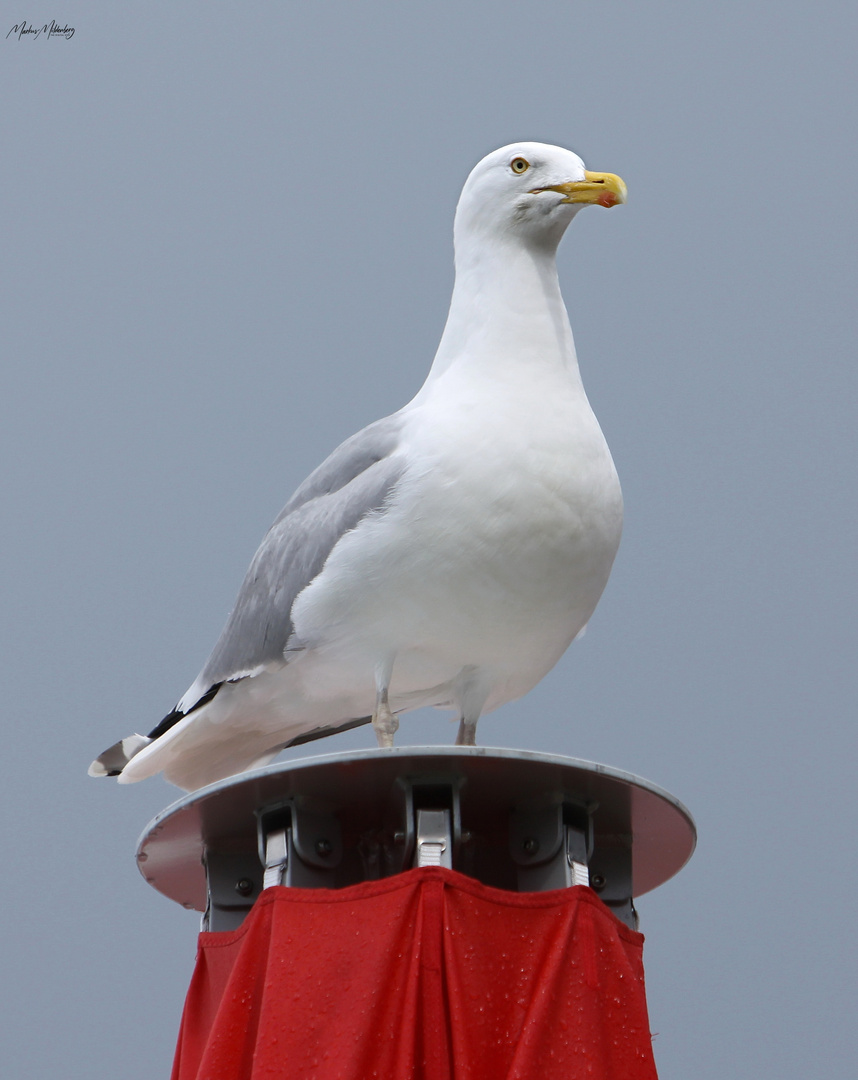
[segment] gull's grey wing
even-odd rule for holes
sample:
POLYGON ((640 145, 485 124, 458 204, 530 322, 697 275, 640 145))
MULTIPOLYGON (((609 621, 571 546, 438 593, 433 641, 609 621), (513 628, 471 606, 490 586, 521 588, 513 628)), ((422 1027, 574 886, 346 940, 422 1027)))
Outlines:
MULTIPOLYGON (((397 451, 402 423, 400 413, 376 422, 345 441, 297 489, 264 538, 245 577, 234 608, 204 668, 183 700, 146 737, 135 735, 116 743, 91 763, 90 776, 119 775, 132 756, 166 733, 185 716, 211 702, 224 682, 248 676, 264 664, 284 659, 284 651, 293 631, 291 612, 296 597, 320 572, 336 543, 368 514, 382 509, 406 466, 397 451)), ((300 735, 285 745, 295 745, 368 722, 367 716, 300 735)))
MULTIPOLYGON (((402 423, 399 413, 374 423, 344 442, 302 483, 273 524, 252 561, 227 624, 195 685, 203 692, 226 680, 239 678, 258 669, 260 665, 281 659, 293 630, 291 610, 297 595, 319 574, 337 541, 371 512, 381 510, 404 470, 404 461, 397 451, 402 423)), ((195 703, 183 702, 185 713, 195 703)))

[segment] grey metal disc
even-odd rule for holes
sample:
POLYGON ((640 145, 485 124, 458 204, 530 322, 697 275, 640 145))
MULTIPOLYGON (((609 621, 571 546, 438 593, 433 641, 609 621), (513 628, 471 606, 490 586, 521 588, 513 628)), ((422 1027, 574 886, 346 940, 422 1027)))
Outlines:
POLYGON ((461 802, 463 823, 506 823, 514 805, 555 792, 598 805, 595 816, 597 830, 625 835, 631 840, 633 897, 649 892, 676 874, 692 856, 697 831, 689 811, 672 794, 637 776, 596 763, 564 757, 501 748, 452 746, 448 747, 410 747, 349 752, 300 759, 240 774, 190 794, 157 815, 144 830, 137 847, 138 865, 147 882, 164 895, 190 909, 206 910, 207 887, 203 858, 207 848, 243 852, 257 848, 257 809, 297 796, 318 800, 346 814, 354 831, 372 823, 378 817, 378 809, 400 777, 453 772, 462 777, 461 802))

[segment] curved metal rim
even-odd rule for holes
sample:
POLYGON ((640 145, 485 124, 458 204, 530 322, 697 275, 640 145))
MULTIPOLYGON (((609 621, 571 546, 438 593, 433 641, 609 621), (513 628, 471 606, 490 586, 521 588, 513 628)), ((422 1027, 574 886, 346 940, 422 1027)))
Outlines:
POLYGON ((473 747, 443 746, 413 746, 351 751, 306 757, 270 765, 259 769, 245 771, 187 794, 158 813, 147 825, 139 837, 137 851, 155 828, 178 812, 228 789, 251 781, 328 764, 366 760, 382 760, 400 757, 490 757, 511 760, 524 760, 593 773, 646 790, 672 805, 688 822, 696 839, 697 831, 693 816, 684 804, 670 792, 645 778, 629 772, 588 760, 515 749, 483 746, 473 747))

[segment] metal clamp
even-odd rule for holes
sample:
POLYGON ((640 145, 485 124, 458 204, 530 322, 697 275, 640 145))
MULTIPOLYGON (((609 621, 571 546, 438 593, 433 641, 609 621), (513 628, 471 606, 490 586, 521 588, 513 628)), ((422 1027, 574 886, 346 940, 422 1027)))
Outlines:
POLYGON ((514 810, 510 818, 510 855, 517 868, 519 891, 544 891, 580 885, 589 885, 589 860, 592 853, 593 841, 592 807, 569 802, 558 802, 552 805, 535 808, 522 808, 514 810))
POLYGON ((392 808, 395 824, 394 844, 385 850, 386 874, 398 873, 410 867, 434 865, 452 868, 457 860, 462 841, 460 789, 463 781, 459 775, 425 775, 399 778, 394 789, 396 793, 392 808))
POLYGON ((452 869, 452 842, 450 816, 450 810, 431 810, 419 809, 417 813, 415 867, 434 866, 443 866, 452 869))
POLYGON ((333 814, 309 808, 299 799, 291 799, 257 811, 257 835, 259 859, 264 869, 263 888, 280 885, 290 887, 319 888, 333 888, 337 886, 336 872, 342 860, 343 848, 340 824, 333 814))

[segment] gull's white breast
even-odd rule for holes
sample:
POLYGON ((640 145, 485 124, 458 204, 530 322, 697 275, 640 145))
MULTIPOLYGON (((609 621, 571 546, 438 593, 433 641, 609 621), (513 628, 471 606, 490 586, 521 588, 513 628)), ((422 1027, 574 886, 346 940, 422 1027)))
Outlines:
POLYGON ((309 698, 350 696, 361 685, 371 706, 373 673, 389 657, 393 657, 392 702, 436 704, 445 696, 438 691, 467 667, 482 672, 490 686, 487 709, 523 695, 553 666, 590 617, 605 586, 620 539, 622 502, 618 478, 601 430, 589 406, 576 371, 553 366, 546 370, 505 371, 494 383, 470 376, 466 369, 451 369, 421 394, 407 411, 402 450, 410 464, 387 510, 366 519, 338 543, 320 575, 301 594, 292 610, 297 639, 307 649, 298 663, 303 691, 309 698))

